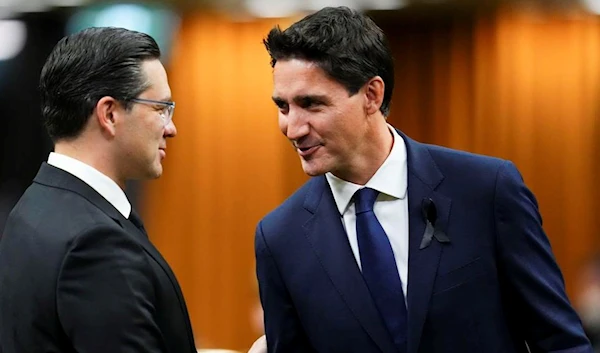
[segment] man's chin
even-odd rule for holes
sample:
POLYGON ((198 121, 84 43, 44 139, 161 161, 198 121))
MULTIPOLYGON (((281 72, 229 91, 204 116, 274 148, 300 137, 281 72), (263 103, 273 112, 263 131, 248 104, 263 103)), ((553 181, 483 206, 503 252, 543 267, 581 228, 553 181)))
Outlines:
POLYGON ((162 176, 163 172, 163 168, 161 164, 159 162, 158 166, 156 166, 151 170, 149 171, 148 175, 148 179, 156 179, 162 176))
POLYGON ((303 162, 302 166, 304 173, 311 177, 314 177, 324 175, 327 171, 322 168, 319 168, 311 165, 307 163, 303 162))

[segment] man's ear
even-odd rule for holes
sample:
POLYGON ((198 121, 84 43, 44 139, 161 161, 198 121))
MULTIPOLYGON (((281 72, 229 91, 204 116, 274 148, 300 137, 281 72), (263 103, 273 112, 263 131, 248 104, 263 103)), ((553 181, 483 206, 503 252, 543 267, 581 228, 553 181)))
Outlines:
POLYGON ((100 128, 104 134, 108 134, 109 136, 114 137, 116 133, 116 124, 118 123, 119 115, 122 114, 122 109, 119 103, 114 98, 109 96, 102 97, 97 103, 95 110, 95 116, 98 121, 100 128))
POLYGON ((365 110, 368 115, 372 115, 378 112, 382 104, 385 90, 385 85, 383 79, 379 76, 375 76, 366 83, 364 87, 365 91, 366 103, 365 110))

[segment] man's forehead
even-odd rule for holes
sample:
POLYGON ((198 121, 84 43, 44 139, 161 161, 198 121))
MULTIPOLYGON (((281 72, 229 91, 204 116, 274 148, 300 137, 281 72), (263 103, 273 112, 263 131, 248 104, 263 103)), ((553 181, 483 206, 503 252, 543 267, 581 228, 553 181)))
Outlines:
POLYGON ((297 80, 282 82, 274 82, 272 94, 273 98, 278 98, 286 100, 291 100, 310 97, 330 97, 335 96, 337 92, 341 87, 337 87, 336 84, 327 80, 313 80, 301 78, 295 79, 297 80))
POLYGON ((163 65, 157 58, 152 60, 148 60, 143 63, 143 68, 147 81, 148 87, 144 93, 151 94, 157 100, 169 100, 171 96, 171 90, 168 81, 167 75, 163 65))
POLYGON ((149 79, 147 88, 145 89, 143 93, 151 95, 155 98, 152 99, 158 100, 167 101, 171 99, 171 90, 167 82, 157 82, 149 79))
POLYGON ((278 83, 289 85, 294 83, 298 84, 304 82, 308 82, 313 83, 317 81, 327 80, 327 74, 321 69, 319 65, 313 62, 297 59, 290 59, 275 63, 273 70, 273 79, 276 85, 278 83))
POLYGON ((343 89, 340 84, 328 76, 322 68, 316 63, 299 59, 291 59, 276 63, 273 73, 273 97, 279 97, 288 100, 294 99, 299 97, 322 96, 333 96, 337 90, 343 89))

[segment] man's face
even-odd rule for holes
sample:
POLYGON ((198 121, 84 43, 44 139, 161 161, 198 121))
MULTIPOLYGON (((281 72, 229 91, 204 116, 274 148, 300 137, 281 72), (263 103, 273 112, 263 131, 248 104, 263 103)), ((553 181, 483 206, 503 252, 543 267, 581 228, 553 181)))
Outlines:
MULTIPOLYGON (((126 114, 124 134, 119 135, 119 149, 122 153, 121 160, 123 164, 122 168, 127 179, 147 179, 156 178, 162 175, 162 160, 166 155, 166 137, 174 137, 177 133, 175 125, 172 121, 166 126, 160 114, 165 111, 165 105, 159 104, 132 102, 131 110, 126 114)), ((142 71, 149 83, 149 88, 136 98, 159 101, 171 101, 171 93, 166 72, 159 60, 149 60, 142 63, 142 71)))
POLYGON ((331 78, 315 63, 299 59, 292 59, 277 62, 274 68, 274 86, 273 99, 279 109, 279 126, 283 134, 292 142, 300 158, 304 172, 312 177, 330 172, 343 179, 355 173, 357 157, 365 148, 368 143, 367 133, 370 128, 365 107, 365 96, 362 90, 351 96, 345 87, 331 78))

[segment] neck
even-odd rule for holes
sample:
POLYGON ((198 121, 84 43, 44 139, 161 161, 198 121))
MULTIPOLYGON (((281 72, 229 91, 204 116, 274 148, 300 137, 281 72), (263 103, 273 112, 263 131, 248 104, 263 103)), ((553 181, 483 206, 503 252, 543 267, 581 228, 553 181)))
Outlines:
POLYGON ((333 172, 333 174, 342 179, 360 185, 365 185, 372 177, 386 160, 392 149, 394 142, 393 135, 389 128, 385 119, 382 116, 372 120, 376 122, 368 134, 370 135, 364 140, 366 141, 363 145, 358 147, 358 151, 354 151, 356 157, 351 160, 352 164, 346 167, 344 171, 333 172))
POLYGON ((121 189, 125 190, 125 181, 118 177, 115 169, 111 165, 110 160, 106 155, 103 148, 95 147, 93 143, 90 146, 82 144, 77 141, 60 141, 55 143, 55 152, 72 158, 82 162, 92 167, 108 177, 117 183, 121 189))

